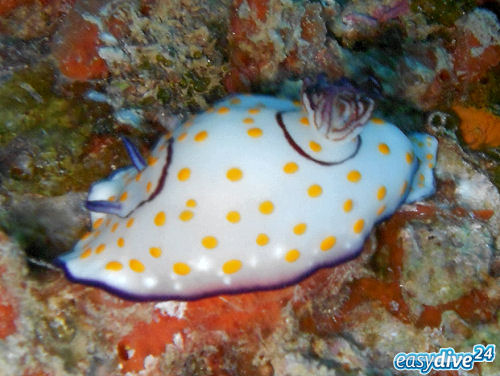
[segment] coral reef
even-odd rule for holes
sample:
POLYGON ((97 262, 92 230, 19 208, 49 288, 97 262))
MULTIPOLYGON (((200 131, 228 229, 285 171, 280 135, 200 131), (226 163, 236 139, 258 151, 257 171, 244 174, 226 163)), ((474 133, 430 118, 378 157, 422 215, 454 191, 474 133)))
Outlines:
MULTIPOLYGON (((49 376, 73 374, 140 375, 285 375, 394 374, 392 359, 400 351, 435 351, 442 347, 452 347, 457 351, 471 351, 473 344, 500 343, 498 318, 500 265, 500 158, 498 134, 500 41, 498 2, 405 0, 233 0, 215 1, 107 0, 10 0, 0 3, 0 180, 0 247, 0 368, 4 374, 49 376), (284 93, 292 81, 322 72, 332 79, 345 75, 371 91, 378 101, 376 115, 395 122, 404 130, 425 129, 440 139, 436 168, 437 194, 426 202, 405 206, 391 218, 376 227, 359 258, 335 268, 321 270, 299 284, 281 290, 213 298, 191 302, 131 303, 92 287, 70 283, 49 261, 69 248, 89 223, 82 204, 90 184, 129 162, 118 138, 126 134, 146 153, 159 135, 172 130, 181 119, 233 91, 284 93)), ((489 376, 500 374, 498 362, 477 365, 467 374, 489 376)))
POLYGON ((61 18, 68 13, 75 1, 76 0, 55 0, 51 1, 37 0, 7 0, 0 3, 0 33, 4 33, 11 37, 26 40, 30 40, 51 35, 56 29, 61 18))
POLYGON ((222 95, 224 91, 220 84, 225 67, 224 45, 227 26, 222 22, 226 17, 228 5, 223 2, 213 3, 206 2, 193 3, 179 0, 169 2, 157 1, 138 2, 134 1, 108 2, 97 8, 95 3, 78 3, 78 7, 70 13, 55 38, 54 53, 62 73, 72 79, 85 80, 109 74, 108 83, 103 89, 110 99, 118 101, 117 107, 141 107, 146 117, 154 118, 166 104, 174 111, 196 110, 222 95))

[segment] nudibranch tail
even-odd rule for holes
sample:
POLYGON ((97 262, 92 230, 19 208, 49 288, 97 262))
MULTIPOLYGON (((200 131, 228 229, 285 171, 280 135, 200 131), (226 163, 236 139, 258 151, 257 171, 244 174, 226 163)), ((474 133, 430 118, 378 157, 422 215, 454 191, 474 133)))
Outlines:
POLYGON ((134 166, 139 172, 143 170, 146 166, 146 163, 144 159, 137 148, 127 137, 123 136, 121 138, 124 145, 126 149, 130 159, 134 166))
POLYGON ((332 84, 326 82, 324 75, 320 75, 315 83, 311 83, 310 80, 305 80, 302 95, 303 104, 307 111, 310 120, 319 131, 328 139, 334 141, 346 141, 354 139, 361 131, 362 126, 369 120, 374 108, 374 101, 361 90, 357 88, 345 78, 337 81, 332 84))
POLYGON ((405 203, 411 203, 432 195, 435 191, 435 185, 433 171, 436 162, 438 143, 434 137, 424 133, 414 133, 409 136, 409 138, 413 146, 414 154, 418 162, 418 166, 413 178, 408 196, 406 198, 405 203))

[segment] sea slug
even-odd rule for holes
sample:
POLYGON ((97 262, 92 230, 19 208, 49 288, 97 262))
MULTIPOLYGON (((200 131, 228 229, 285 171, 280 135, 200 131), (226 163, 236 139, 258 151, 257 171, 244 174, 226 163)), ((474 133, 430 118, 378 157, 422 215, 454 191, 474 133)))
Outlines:
POLYGON ((92 231, 83 236, 70 252, 61 256, 57 260, 71 280, 98 286, 125 297, 140 300, 167 299, 190 300, 210 295, 276 288, 292 284, 321 267, 332 266, 357 256, 373 226, 393 213, 402 203, 414 201, 434 192, 433 167, 436 161, 437 141, 429 135, 418 133, 406 137, 396 126, 377 118, 371 118, 374 101, 344 79, 330 85, 321 78, 304 86, 301 104, 265 95, 234 95, 214 105, 211 109, 192 118, 177 129, 171 137, 162 137, 145 160, 129 140, 123 139, 134 166, 118 170, 108 178, 94 184, 90 190, 86 207, 91 211, 92 231))

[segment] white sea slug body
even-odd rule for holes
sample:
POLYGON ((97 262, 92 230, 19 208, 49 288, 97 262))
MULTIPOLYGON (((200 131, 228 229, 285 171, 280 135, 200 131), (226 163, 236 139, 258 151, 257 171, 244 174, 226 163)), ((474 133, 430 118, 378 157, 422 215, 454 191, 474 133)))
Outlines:
POLYGON ((171 138, 162 138, 145 161, 127 140, 126 145, 135 166, 120 170, 109 178, 95 184, 90 191, 87 206, 92 212, 93 230, 82 238, 72 251, 58 258, 69 278, 78 282, 94 284, 133 299, 193 299, 208 295, 274 288, 293 283, 321 267, 334 265, 357 256, 374 224, 393 213, 402 202, 416 200, 432 193, 434 189, 432 170, 435 163, 437 143, 433 137, 415 133, 411 141, 395 126, 378 119, 369 120, 374 103, 343 80, 336 85, 317 84, 305 89, 303 97, 305 109, 289 101, 261 95, 236 95, 223 101, 179 127, 171 138))

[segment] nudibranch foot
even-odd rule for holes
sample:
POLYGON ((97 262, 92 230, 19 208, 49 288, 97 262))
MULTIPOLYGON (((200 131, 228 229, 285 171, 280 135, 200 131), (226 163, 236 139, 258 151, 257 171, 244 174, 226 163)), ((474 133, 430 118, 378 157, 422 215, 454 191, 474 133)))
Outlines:
POLYGON ((58 260, 71 280, 102 287, 109 291, 138 300, 167 299, 189 300, 216 294, 276 288, 294 283, 320 268, 335 265, 357 256, 374 225, 394 213, 402 203, 424 198, 434 191, 432 171, 435 164, 437 141, 429 135, 416 134, 408 138, 395 125, 372 117, 373 101, 345 80, 332 85, 320 81, 303 89, 303 105, 286 100, 263 95, 235 95, 215 104, 212 108, 190 119, 176 130, 171 137, 161 137, 142 167, 140 153, 126 140, 125 145, 135 165, 119 170, 91 187, 86 205, 91 211, 92 231, 84 235, 69 253, 60 256, 58 260))

